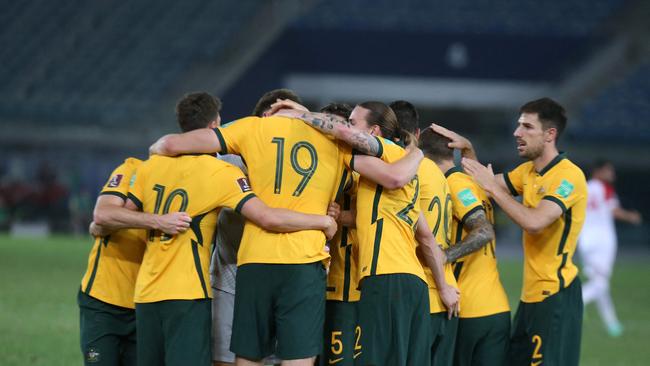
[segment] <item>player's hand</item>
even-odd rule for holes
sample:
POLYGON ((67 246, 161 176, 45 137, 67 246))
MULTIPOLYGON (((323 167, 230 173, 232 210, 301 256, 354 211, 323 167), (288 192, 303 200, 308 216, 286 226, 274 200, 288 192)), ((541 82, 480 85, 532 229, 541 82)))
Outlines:
POLYGON ((89 227, 89 232, 92 236, 97 237, 108 235, 108 234, 101 225, 97 225, 95 222, 91 222, 90 226, 89 227))
POLYGON ((340 217, 341 212, 341 208, 339 204, 335 202, 331 202, 328 207, 328 210, 327 215, 331 217, 338 222, 340 217))
POLYGON ((185 212, 174 212, 163 215, 158 215, 156 220, 157 224, 157 229, 169 235, 174 235, 185 232, 189 228, 192 218, 185 212))
POLYGON ((283 110, 292 110, 306 112, 310 112, 307 108, 300 104, 294 101, 287 99, 276 99, 276 102, 271 105, 270 109, 264 113, 265 118, 267 116, 275 115, 278 111, 283 110))
POLYGON ((328 224, 326 228, 323 231, 326 236, 327 240, 331 240, 335 235, 338 229, 338 226, 336 222, 333 218, 329 216, 325 216, 328 220, 328 224))
POLYGON ((629 212, 629 222, 632 224, 636 225, 640 225, 642 222, 642 217, 640 213, 638 211, 634 210, 629 212))
POLYGON ((460 291, 457 289, 447 284, 445 284, 442 288, 438 290, 441 299, 443 303, 447 309, 448 315, 448 319, 451 319, 452 316, 458 316, 460 308, 460 291))
POLYGON ((451 140, 451 141, 448 145, 449 148, 461 150, 461 154, 465 157, 471 158, 477 160, 476 155, 474 151, 471 143, 468 139, 461 135, 442 126, 435 123, 432 123, 430 127, 433 131, 451 140))
POLYGON ((487 167, 477 161, 472 159, 462 158, 462 164, 463 168, 467 174, 471 175, 476 183, 487 192, 491 195, 498 187, 498 183, 490 163, 487 167))

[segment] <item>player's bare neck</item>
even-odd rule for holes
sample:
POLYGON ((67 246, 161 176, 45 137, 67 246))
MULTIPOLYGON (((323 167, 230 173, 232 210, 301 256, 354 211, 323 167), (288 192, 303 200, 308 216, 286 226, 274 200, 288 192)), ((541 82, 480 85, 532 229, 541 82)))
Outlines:
POLYGON ((543 150, 541 155, 534 159, 533 158, 533 162, 535 169, 535 171, 540 172, 560 154, 555 146, 556 145, 547 145, 543 150))
POLYGON ((455 167, 453 160, 442 160, 438 163, 437 161, 437 164, 442 172, 446 172, 451 169, 455 167))

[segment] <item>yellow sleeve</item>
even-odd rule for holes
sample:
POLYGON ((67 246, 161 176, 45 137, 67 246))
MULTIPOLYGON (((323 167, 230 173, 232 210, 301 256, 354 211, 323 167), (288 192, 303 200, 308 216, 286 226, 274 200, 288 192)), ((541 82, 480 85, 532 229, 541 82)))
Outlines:
POLYGON ((483 204, 478 193, 478 187, 469 176, 459 173, 449 176, 449 184, 451 192, 452 200, 453 214, 459 221, 464 222, 467 217, 478 210, 484 210, 483 204))
POLYGON ((573 206, 574 204, 587 196, 587 190, 583 173, 576 169, 574 170, 567 170, 562 174, 554 179, 547 194, 542 198, 556 203, 561 207, 563 212, 565 212, 573 206))
POLYGON ((209 196, 211 202, 210 206, 215 208, 218 207, 228 207, 240 213, 243 206, 247 201, 255 196, 247 178, 241 170, 236 166, 224 163, 224 167, 218 169, 213 173, 214 177, 214 181, 219 181, 220 185, 213 185, 215 189, 209 196))
POLYGON ((523 190, 523 177, 525 173, 525 163, 520 165, 515 169, 505 173, 503 175, 506 185, 508 189, 513 196, 518 196, 522 194, 523 190))
POLYGON ((144 164, 138 168, 138 170, 134 171, 129 182, 128 198, 142 211, 143 209, 144 191, 144 187, 146 175, 146 170, 147 164, 144 164))
POLYGON ((130 181, 137 167, 141 162, 140 160, 133 158, 128 158, 111 173, 110 177, 100 191, 100 195, 114 195, 126 200, 129 189, 130 181))
POLYGON ((251 137, 251 132, 256 128, 261 121, 259 117, 247 117, 230 123, 226 126, 215 128, 214 130, 221 146, 220 154, 232 154, 241 155, 246 139, 251 137))

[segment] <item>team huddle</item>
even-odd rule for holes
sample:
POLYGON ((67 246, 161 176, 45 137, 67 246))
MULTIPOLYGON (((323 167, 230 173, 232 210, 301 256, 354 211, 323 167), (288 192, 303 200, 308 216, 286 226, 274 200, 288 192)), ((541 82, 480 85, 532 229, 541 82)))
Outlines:
POLYGON ((86 365, 260 365, 267 364, 298 365, 579 365, 583 304, 578 270, 573 260, 587 205, 587 184, 582 172, 555 145, 566 124, 565 109, 548 97, 523 104, 514 135, 519 156, 527 161, 507 173, 494 175, 491 166, 482 165, 470 140, 436 123, 420 130, 417 110, 407 101, 358 103, 355 107, 333 102, 317 112, 308 111, 292 91, 280 88, 264 94, 250 116, 221 126, 220 100, 206 93, 189 94, 179 101, 175 110, 182 133, 163 136, 150 147, 148 161, 129 158, 115 169, 100 192, 90 230, 96 238, 79 291, 81 347, 86 365), (509 303, 498 274, 493 204, 497 204, 523 230, 524 268, 520 302, 512 324, 509 303), (463 155, 459 165, 455 163, 454 149, 463 155))

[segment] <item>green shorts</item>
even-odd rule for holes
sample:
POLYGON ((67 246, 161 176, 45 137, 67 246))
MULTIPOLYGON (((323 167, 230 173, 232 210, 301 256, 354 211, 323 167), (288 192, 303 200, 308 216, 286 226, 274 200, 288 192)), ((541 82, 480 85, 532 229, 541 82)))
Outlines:
POLYGON ((430 315, 432 336, 431 359, 431 365, 440 366, 451 366, 453 362, 454 350, 459 319, 457 317, 447 318, 447 312, 438 312, 430 315))
POLYGON ((514 320, 509 355, 510 365, 518 365, 571 366, 579 364, 583 308, 581 284, 577 276, 569 286, 541 302, 533 303, 520 302, 514 320))
POLYGON ((507 358, 510 339, 510 311, 492 315, 473 318, 460 318, 458 324, 458 330, 454 355, 454 360, 453 364, 456 366, 505 366, 507 363, 507 358))
POLYGON ((157 366, 161 365, 172 366, 182 366, 187 365, 208 366, 212 365, 211 344, 211 299, 198 299, 194 300, 168 300, 151 303, 136 303, 138 366, 157 366))
POLYGON ((136 365, 136 329, 135 310, 116 306, 103 302, 84 293, 80 289, 77 299, 80 311, 80 342, 85 365, 136 365))
POLYGON ((327 365, 352 366, 354 363, 354 355, 361 351, 360 338, 360 329, 357 324, 357 302, 327 301, 326 306, 325 326, 324 335, 324 346, 322 354, 320 358, 320 365, 324 366, 327 365))
POLYGON ((431 336, 428 289, 426 283, 417 276, 409 274, 387 274, 367 277, 361 283, 361 296, 358 306, 358 320, 361 332, 360 343, 362 348, 357 359, 357 365, 365 366, 369 365, 380 366, 426 365, 430 362, 431 336))
POLYGON ((275 351, 276 356, 283 360, 290 360, 314 357, 321 353, 322 347, 326 297, 326 272, 321 262, 305 264, 247 264, 237 267, 235 306, 230 350, 239 357, 256 361, 270 355, 275 351))

